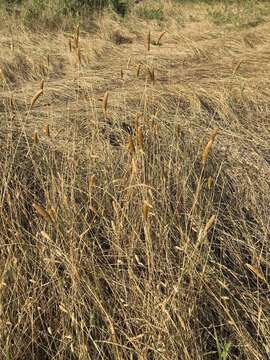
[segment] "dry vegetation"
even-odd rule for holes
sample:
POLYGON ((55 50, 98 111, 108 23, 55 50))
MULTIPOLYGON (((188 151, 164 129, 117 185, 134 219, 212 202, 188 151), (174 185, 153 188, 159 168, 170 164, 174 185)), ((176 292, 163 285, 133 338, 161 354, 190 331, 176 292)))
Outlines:
POLYGON ((270 357, 269 247, 270 144, 270 25, 257 14, 269 21, 267 3, 260 2, 245 13, 241 4, 230 8, 231 13, 239 13, 242 23, 220 22, 223 6, 191 5, 167 1, 162 6, 162 19, 150 11, 157 3, 145 1, 136 6, 124 20, 107 11, 91 25, 68 29, 30 31, 18 19, 8 18, 1 24, 0 168, 1 172, 0 223, 1 279, 0 283, 1 359, 21 360, 26 359, 167 359, 232 359, 262 360, 270 357))

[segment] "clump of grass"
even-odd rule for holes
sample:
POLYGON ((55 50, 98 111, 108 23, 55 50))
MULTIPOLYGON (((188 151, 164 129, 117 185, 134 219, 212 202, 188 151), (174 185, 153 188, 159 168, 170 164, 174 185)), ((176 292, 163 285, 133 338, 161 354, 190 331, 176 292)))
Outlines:
POLYGON ((152 6, 142 4, 137 8, 136 9, 136 15, 142 19, 148 20, 152 20, 163 21, 164 19, 164 14, 162 8, 150 7, 152 6))
POLYGON ((255 1, 239 1, 238 3, 232 2, 226 3, 224 7, 212 8, 209 12, 209 16, 213 23, 217 25, 232 25, 238 27, 255 27, 264 22, 265 20, 264 16, 265 12, 269 14, 269 7, 257 7, 255 1))

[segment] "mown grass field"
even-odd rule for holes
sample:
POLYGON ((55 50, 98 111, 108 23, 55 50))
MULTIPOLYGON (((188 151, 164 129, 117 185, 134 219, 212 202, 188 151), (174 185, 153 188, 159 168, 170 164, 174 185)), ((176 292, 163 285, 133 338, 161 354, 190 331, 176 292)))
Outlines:
POLYGON ((90 17, 49 19, 48 14, 42 19, 20 12, 5 14, 0 25, 0 263, 0 360, 47 359, 185 360, 210 359, 227 360, 231 359, 264 360, 270 358, 270 230, 269 225, 270 177, 270 4, 263 1, 203 2, 145 0, 129 8, 124 18, 109 9, 90 17))

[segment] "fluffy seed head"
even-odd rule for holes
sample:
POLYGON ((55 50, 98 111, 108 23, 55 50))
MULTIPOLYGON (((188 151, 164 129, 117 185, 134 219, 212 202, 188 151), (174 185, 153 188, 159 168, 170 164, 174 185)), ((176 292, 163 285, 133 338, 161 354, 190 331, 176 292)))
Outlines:
POLYGON ((48 212, 42 207, 35 203, 33 203, 32 206, 36 211, 38 215, 46 220, 46 221, 51 222, 52 222, 52 220, 48 212))
POLYGON ((212 215, 206 224, 204 229, 204 233, 207 234, 208 230, 211 228, 214 223, 216 219, 216 216, 214 215, 212 215))
POLYGON ((90 178, 89 181, 89 189, 92 189, 95 185, 96 187, 97 180, 96 175, 93 174, 90 178))
POLYGON ((216 136, 218 131, 218 129, 214 129, 211 135, 210 136, 209 140, 203 151, 202 158, 202 162, 204 166, 207 162, 209 155, 209 154, 211 150, 216 136))
POLYGON ((128 149, 132 155, 135 153, 135 148, 133 140, 131 135, 129 135, 128 140, 128 149))
POLYGON ((35 95, 32 99, 30 106, 30 110, 31 110, 38 99, 43 93, 43 89, 40 89, 35 95))
POLYGON ((148 221, 149 216, 149 212, 152 207, 147 201, 144 201, 143 204, 143 219, 146 224, 148 221))

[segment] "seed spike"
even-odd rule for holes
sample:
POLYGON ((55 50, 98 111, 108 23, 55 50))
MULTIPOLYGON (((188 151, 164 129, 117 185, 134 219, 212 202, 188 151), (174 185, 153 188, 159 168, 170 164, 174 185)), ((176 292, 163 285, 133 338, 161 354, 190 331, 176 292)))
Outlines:
POLYGON ((250 264, 249 263, 245 263, 245 266, 254 274, 261 280, 265 281, 266 283, 266 280, 263 274, 256 268, 250 264))
POLYGON ((70 38, 69 41, 69 51, 72 52, 72 42, 70 38))
POLYGON ((211 150, 216 136, 218 132, 218 129, 214 129, 211 135, 210 136, 209 140, 203 151, 202 158, 203 167, 206 164, 209 156, 209 154, 211 150))
POLYGON ((213 184, 213 177, 211 176, 209 176, 207 181, 208 187, 209 191, 210 190, 213 184))
POLYGON ((52 222, 52 220, 48 212, 47 211, 47 210, 35 203, 33 203, 32 206, 36 211, 38 215, 45 219, 46 221, 51 222, 52 222))
POLYGON ((79 65, 83 64, 82 63, 81 51, 79 47, 77 47, 77 56, 79 65))
POLYGON ((141 66, 141 64, 138 64, 136 74, 137 79, 138 78, 140 74, 141 66))
POLYGON ((144 201, 143 204, 143 218, 145 223, 149 222, 148 221, 149 216, 149 212, 152 207, 147 201, 144 201))
POLYGON ((150 80, 154 85, 155 82, 155 75, 154 68, 152 68, 152 69, 148 67, 148 72, 150 80))
POLYGON ((45 134, 49 137, 51 136, 50 133, 50 128, 49 124, 47 124, 44 129, 45 130, 43 130, 45 134))
POLYGON ((212 227, 216 219, 216 216, 214 215, 212 215, 206 224, 204 229, 204 233, 207 234, 208 230, 212 227))
POLYGON ((96 187, 97 182, 97 178, 96 175, 93 174, 90 178, 89 181, 89 190, 91 190, 95 185, 96 187))
POLYGON ((40 90, 42 90, 43 92, 44 86, 44 79, 42 79, 40 85, 40 90))
POLYGON ((137 144, 142 151, 144 151, 144 143, 142 130, 141 126, 138 126, 136 133, 136 136, 137 144))
POLYGON ((40 89, 35 95, 32 99, 30 106, 30 110, 31 110, 38 99, 43 93, 43 89, 40 89))
POLYGON ((78 49, 79 45, 80 28, 80 25, 78 24, 76 29, 75 40, 75 48, 78 49))
POLYGON ((34 144, 38 144, 39 140, 38 138, 38 134, 37 131, 35 131, 32 136, 33 142, 34 144))
POLYGON ((129 135, 128 140, 128 148, 131 154, 133 155, 135 152, 135 146, 131 135, 129 135))
POLYGON ((106 92, 103 99, 103 110, 106 117, 108 105, 108 96, 109 96, 108 92, 106 92))
POLYGON ((149 29, 147 36, 147 50, 150 51, 151 36, 151 33, 149 29))

